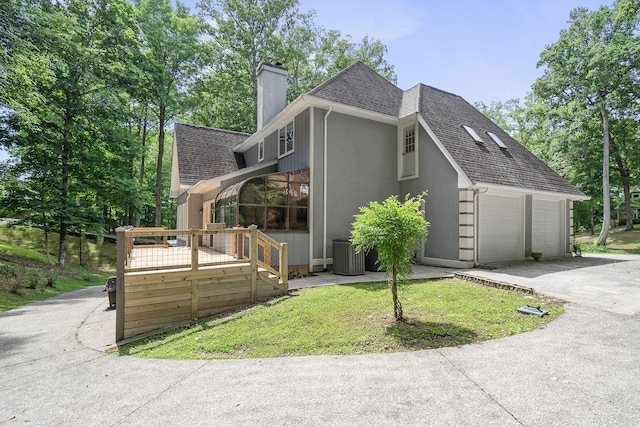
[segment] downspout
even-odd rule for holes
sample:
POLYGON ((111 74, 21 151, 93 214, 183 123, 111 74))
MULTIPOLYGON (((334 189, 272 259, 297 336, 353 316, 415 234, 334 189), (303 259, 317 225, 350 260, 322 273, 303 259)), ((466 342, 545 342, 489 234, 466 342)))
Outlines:
POLYGON ((328 163, 327 159, 328 149, 328 117, 332 111, 332 106, 330 106, 328 111, 324 116, 323 143, 323 271, 327 272, 327 177, 328 163))

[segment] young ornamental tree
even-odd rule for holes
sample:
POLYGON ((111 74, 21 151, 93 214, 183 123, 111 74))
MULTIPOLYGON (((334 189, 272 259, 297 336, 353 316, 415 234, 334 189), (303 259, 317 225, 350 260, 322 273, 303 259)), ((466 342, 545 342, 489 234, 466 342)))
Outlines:
POLYGON ((426 239, 429 223, 423 218, 423 194, 413 197, 406 196, 404 202, 400 202, 397 196, 391 196, 381 203, 377 202, 370 202, 368 207, 360 207, 360 214, 354 216, 356 221, 352 223, 351 242, 355 247, 356 252, 368 251, 375 247, 378 253, 379 267, 386 270, 387 278, 391 277, 391 289, 394 307, 394 315, 397 321, 403 321, 403 315, 402 306, 398 298, 397 287, 398 279, 403 280, 408 278, 412 271, 412 262, 417 246, 422 239, 426 239))

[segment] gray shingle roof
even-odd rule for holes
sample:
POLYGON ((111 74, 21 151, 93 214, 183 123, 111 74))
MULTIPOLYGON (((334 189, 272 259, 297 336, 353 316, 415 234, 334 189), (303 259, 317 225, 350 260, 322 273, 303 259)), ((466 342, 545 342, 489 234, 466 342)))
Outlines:
POLYGON ((309 95, 335 102, 380 113, 394 116, 398 115, 403 96, 403 91, 370 68, 363 63, 358 61, 310 91, 309 95))
POLYGON ((248 134, 176 122, 174 126, 175 143, 177 148, 179 177, 180 185, 193 185, 200 181, 218 177, 245 167, 244 158, 241 153, 234 153, 233 148, 248 138, 248 134))
POLYGON ((450 154, 473 183, 484 183, 582 196, 582 193, 494 123, 461 97, 426 85, 421 85, 419 107, 421 115, 450 154), (484 141, 481 145, 474 142, 461 125, 471 126, 484 141), (503 150, 490 138, 487 132, 493 132, 508 147, 503 150))
POLYGON ((361 62, 357 62, 309 92, 313 96, 342 104, 402 118, 414 113, 419 113, 430 127, 459 166, 473 183, 485 183, 527 189, 583 196, 583 194, 461 97, 435 88, 420 84, 406 91, 403 91, 361 62), (461 125, 471 126, 485 142, 477 145, 461 125), (504 151, 489 137, 486 132, 493 132, 507 147, 504 151))
MULTIPOLYGON (((541 191, 583 196, 583 194, 461 97, 432 87, 420 84, 406 91, 402 90, 361 62, 357 62, 310 91, 308 95, 349 106, 400 118, 419 113, 466 175, 474 184, 483 183, 541 191), (471 126, 485 142, 477 145, 461 125, 471 126), (501 150, 486 132, 495 133, 508 148, 501 150)), ((247 134, 179 123, 175 127, 178 154, 180 185, 192 185, 201 180, 217 177, 245 167, 243 156, 233 152, 233 148, 251 136, 247 134)))

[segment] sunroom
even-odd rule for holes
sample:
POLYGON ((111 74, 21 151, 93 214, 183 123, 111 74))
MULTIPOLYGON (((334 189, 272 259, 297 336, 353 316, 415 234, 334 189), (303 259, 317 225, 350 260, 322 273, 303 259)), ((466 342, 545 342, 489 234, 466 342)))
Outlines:
POLYGON ((300 170, 277 173, 250 178, 238 183, 229 186, 221 191, 215 199, 215 222, 224 223, 229 227, 256 225, 259 230, 280 232, 287 231, 308 231, 309 181, 309 168, 300 170))

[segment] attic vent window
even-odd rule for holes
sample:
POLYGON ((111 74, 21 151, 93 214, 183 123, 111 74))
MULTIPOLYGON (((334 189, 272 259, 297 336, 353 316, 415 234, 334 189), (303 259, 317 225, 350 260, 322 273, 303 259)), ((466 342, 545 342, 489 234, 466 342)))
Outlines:
POLYGON ((462 126, 465 130, 471 137, 476 143, 483 144, 484 142, 476 132, 474 129, 469 126, 465 125, 462 125, 462 126))
POLYGON ((492 140, 502 149, 504 150, 508 148, 507 147, 500 139, 497 135, 491 132, 487 132, 487 133, 492 140))

